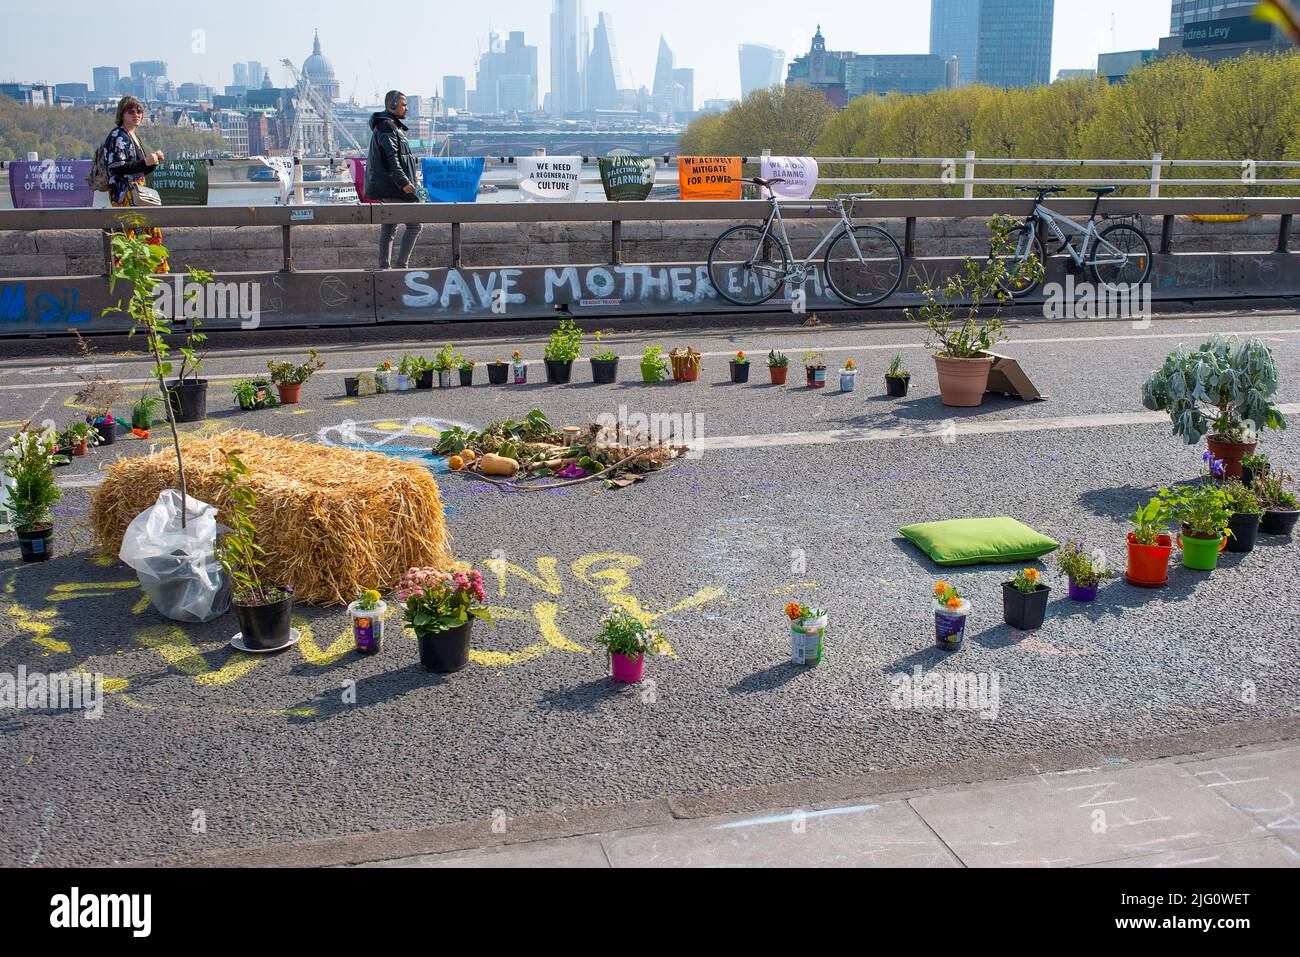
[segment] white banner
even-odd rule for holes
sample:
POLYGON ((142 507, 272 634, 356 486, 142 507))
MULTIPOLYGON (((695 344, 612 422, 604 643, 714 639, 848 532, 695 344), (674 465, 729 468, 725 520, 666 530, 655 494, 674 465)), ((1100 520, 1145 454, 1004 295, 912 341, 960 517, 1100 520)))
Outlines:
POLYGON ((280 182, 282 201, 287 203, 289 194, 293 185, 293 158, 284 156, 271 157, 263 156, 255 156, 250 158, 259 161, 275 172, 280 182))
POLYGON ((817 161, 811 157, 763 156, 761 162, 761 179, 781 179, 785 181, 774 186, 771 191, 777 198, 796 200, 811 198, 817 183, 819 173, 817 161))
POLYGON ((520 157, 516 159, 520 193, 526 201, 580 201, 580 179, 582 164, 582 156, 538 156, 534 157, 520 157))

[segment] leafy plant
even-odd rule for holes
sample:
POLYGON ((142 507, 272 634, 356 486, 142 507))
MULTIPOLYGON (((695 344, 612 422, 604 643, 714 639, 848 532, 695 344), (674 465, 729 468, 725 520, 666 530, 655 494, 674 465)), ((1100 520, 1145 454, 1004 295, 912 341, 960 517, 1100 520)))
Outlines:
POLYGON ((432 362, 433 369, 439 372, 450 372, 457 365, 457 355, 450 343, 447 343, 435 353, 432 362))
POLYGON ((773 351, 769 351, 768 362, 769 368, 784 368, 788 367, 789 361, 788 357, 784 353, 773 351))
POLYGON ((662 348, 657 345, 647 346, 640 361, 640 367, 644 382, 659 382, 664 380, 669 370, 669 360, 664 354, 662 348))
POLYGON ((466 358, 458 354, 457 359, 458 365, 458 369, 463 372, 473 370, 477 365, 476 360, 466 358))
POLYGON ((812 351, 806 351, 803 357, 803 363, 807 369, 825 369, 824 353, 812 351))
POLYGON ((801 622, 821 617, 825 612, 819 609, 796 602, 790 602, 784 608, 784 612, 787 618, 793 623, 801 622))
POLYGON ((1242 341, 1216 335, 1191 353, 1181 344, 1147 380, 1142 389, 1142 404, 1150 410, 1169 412, 1174 433, 1190 445, 1195 445, 1208 434, 1226 442, 1254 441, 1254 433, 1266 428, 1285 429, 1286 419, 1273 400, 1279 388, 1279 371, 1270 349, 1253 336, 1242 341))
POLYGON ((270 373, 272 382, 278 385, 289 385, 305 383, 316 372, 325 367, 325 362, 319 358, 316 350, 310 348, 308 360, 304 363, 280 362, 268 361, 267 366, 270 373))
POLYGON ((94 422, 111 417, 111 408, 123 400, 125 392, 117 382, 104 377, 97 363, 95 348, 74 328, 78 348, 82 361, 89 370, 83 369, 76 374, 83 384, 74 397, 76 403, 91 409, 94 422))
POLYGON ((1025 568, 1020 571, 1012 582, 1013 587, 1025 594, 1031 594, 1043 587, 1040 572, 1034 568, 1025 568))
POLYGON ((434 370, 434 365, 429 359, 421 355, 407 354, 400 359, 398 365, 398 373, 413 378, 418 378, 423 375, 434 370))
POLYGON ((466 572, 445 572, 432 568, 412 568, 404 575, 395 592, 395 597, 404 604, 404 618, 407 625, 419 636, 448 631, 466 623, 471 617, 493 623, 488 607, 480 573, 472 569, 466 572))
MULTIPOLYGON (((201 322, 197 315, 190 318, 190 326, 183 344, 177 350, 182 359, 177 370, 178 384, 183 384, 188 380, 197 382, 203 367, 202 347, 207 340, 207 335, 198 331, 201 326, 201 322)), ((212 282, 213 278, 211 274, 202 270, 190 269, 189 279, 204 284, 212 282)), ((187 299, 198 295, 197 290, 187 294, 187 299)))
POLYGON ((1162 489, 1159 494, 1170 516, 1171 521, 1181 525, 1185 533, 1198 538, 1212 539, 1220 537, 1224 532, 1232 513, 1228 497, 1224 490, 1216 484, 1201 484, 1193 486, 1181 486, 1171 489, 1162 489))
POLYGON ((617 360, 618 356, 613 350, 606 346, 602 348, 602 331, 598 330, 594 333, 593 340, 593 359, 604 362, 617 360))
POLYGON ((64 449, 76 447, 84 440, 91 446, 98 445, 98 432, 84 421, 74 421, 68 427, 58 434, 57 441, 58 447, 64 449))
POLYGON ((510 457, 509 451, 518 451, 517 446, 522 443, 546 442, 555 437, 554 429, 543 412, 534 408, 521 420, 509 419, 491 422, 479 433, 456 426, 441 433, 434 449, 438 455, 458 455, 468 446, 510 457))
POLYGON ((281 587, 265 585, 260 578, 266 566, 261 556, 264 550, 256 541, 256 528, 253 518, 257 501, 257 495, 244 480, 249 474, 248 467, 238 458, 239 450, 223 450, 227 467, 219 479, 226 490, 225 519, 230 531, 219 537, 215 547, 216 558, 231 577, 234 602, 246 607, 270 604, 283 600, 286 593, 281 587))
POLYGON ((1111 576, 1113 572, 1106 564, 1103 556, 1098 553, 1090 553, 1083 542, 1078 540, 1071 540, 1062 546, 1056 557, 1059 571, 1068 577, 1076 585, 1082 588, 1093 588, 1103 579, 1111 576))
POLYGON ((266 378, 239 379, 232 387, 232 393, 242 409, 250 411, 278 406, 280 401, 271 388, 271 384, 266 378))
POLYGON ((553 331, 546 347, 544 355, 546 360, 556 362, 572 362, 579 358, 582 338, 582 332, 573 320, 565 318, 561 320, 557 329, 553 331))
POLYGON ((3 454, 3 473, 14 484, 6 490, 10 508, 13 512, 15 528, 20 532, 34 532, 53 523, 53 508, 63 493, 54 481, 53 470, 58 438, 53 428, 38 431, 23 431, 14 436, 3 454))
POLYGON ((1159 536, 1168 528, 1170 518, 1167 506, 1164 500, 1158 497, 1154 497, 1136 510, 1132 519, 1134 540, 1141 545, 1158 545, 1159 536))
POLYGON ((648 626, 627 611, 619 609, 614 611, 603 620, 601 630, 593 639, 595 643, 604 647, 608 654, 618 654, 633 658, 643 654, 655 654, 665 649, 664 639, 658 631, 648 626))
POLYGON ((990 255, 985 259, 965 258, 961 269, 940 286, 925 286, 918 290, 927 302, 914 313, 911 309, 904 310, 908 320, 924 322, 928 330, 925 342, 940 358, 979 358, 1006 336, 1000 317, 1002 306, 1013 298, 1006 287, 1021 282, 1036 282, 1042 279, 1044 266, 1033 254, 1009 267, 1015 252, 1008 233, 1019 224, 1008 216, 998 216, 988 222, 992 235, 990 255), (994 306, 992 314, 983 318, 980 313, 989 302, 994 306))
POLYGON ((157 407, 161 400, 158 396, 143 393, 132 406, 132 419, 147 422, 151 424, 155 416, 157 407))
POLYGON ((370 589, 366 589, 359 593, 356 600, 357 610, 366 611, 373 611, 377 609, 379 604, 382 600, 382 595, 378 590, 370 589))
POLYGON ((1265 510, 1256 492, 1238 479, 1230 479, 1222 483, 1222 489, 1227 498, 1229 508, 1233 515, 1261 515, 1265 510))
POLYGON ((1297 499, 1294 493, 1287 490, 1285 486, 1292 483, 1292 476, 1285 472, 1275 472, 1271 470, 1264 478, 1255 480, 1254 487, 1261 501, 1265 506, 1267 510, 1281 510, 1292 511, 1297 509, 1297 499))
POLYGON ((910 378, 910 373, 904 368, 902 355, 895 355, 892 359, 886 373, 886 377, 897 378, 910 378))
POLYGON ((1242 464, 1243 468, 1250 468, 1255 475, 1262 476, 1268 472, 1269 468, 1269 457, 1265 454, 1252 452, 1244 455, 1242 459, 1242 464))

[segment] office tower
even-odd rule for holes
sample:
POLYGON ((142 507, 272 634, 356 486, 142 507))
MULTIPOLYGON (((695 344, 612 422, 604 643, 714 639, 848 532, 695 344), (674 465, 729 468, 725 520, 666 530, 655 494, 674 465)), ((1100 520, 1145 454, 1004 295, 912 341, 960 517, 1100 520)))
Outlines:
POLYGON ((552 115, 561 116, 573 112, 580 112, 584 107, 583 77, 587 50, 585 22, 581 0, 554 0, 553 11, 550 18, 550 111, 552 115))
POLYGON ((120 78, 119 73, 119 68, 114 66, 99 66, 92 69, 94 94, 100 95, 113 96, 117 94, 118 82, 120 78))
POLYGON ((257 89, 261 87, 267 75, 267 72, 260 62, 261 61, 248 61, 246 65, 248 77, 248 86, 253 89, 257 89))
POLYGON ((956 56, 959 86, 974 82, 1001 87, 1025 87, 1050 83, 1054 0, 931 0, 931 52, 946 60, 956 56))
POLYGON ((479 115, 506 112, 522 112, 531 113, 537 111, 538 85, 538 52, 536 47, 526 44, 523 32, 511 32, 505 44, 501 42, 500 35, 495 32, 489 34, 488 50, 480 57, 476 77, 476 88, 468 98, 471 110, 479 115))
POLYGON ((444 101, 447 108, 459 111, 464 111, 468 109, 466 91, 466 80, 464 76, 456 75, 443 75, 442 80, 442 89, 444 101))
POLYGON ((765 44, 746 44, 739 45, 739 64, 742 100, 754 91, 781 85, 783 78, 785 52, 765 44))
POLYGON ((237 62, 233 64, 232 86, 248 88, 249 84, 248 68, 246 63, 237 62))
POLYGON ((130 75, 134 77, 147 77, 155 79, 165 78, 167 74, 167 65, 164 61, 152 60, 150 61, 135 61, 130 64, 130 75))
POLYGON ((1170 36, 1181 36, 1183 24, 1235 16, 1250 17, 1255 4, 1253 0, 1192 0, 1173 0, 1171 10, 1171 19, 1170 36))
POLYGON ((677 121, 688 121, 694 105, 694 69, 676 67, 674 54, 667 44, 665 38, 661 36, 651 97, 654 111, 666 115, 677 121))
POLYGON ((593 33, 592 46, 587 62, 586 83, 586 106, 587 110, 616 109, 620 107, 621 72, 610 14, 599 12, 597 24, 593 33))

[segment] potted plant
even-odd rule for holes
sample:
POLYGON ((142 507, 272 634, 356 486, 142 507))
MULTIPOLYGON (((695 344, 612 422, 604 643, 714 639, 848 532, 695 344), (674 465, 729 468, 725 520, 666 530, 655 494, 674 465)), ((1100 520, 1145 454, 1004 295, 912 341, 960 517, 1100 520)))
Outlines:
POLYGON ((1252 486, 1254 479, 1267 474, 1269 467, 1269 460, 1266 454, 1252 452, 1242 456, 1242 482, 1248 487, 1252 486))
POLYGON ((1265 509, 1259 530, 1267 534, 1287 535, 1291 533, 1300 514, 1298 509, 1296 496, 1284 486, 1292 484, 1292 477, 1288 472, 1270 470, 1263 479, 1256 477, 1256 486, 1260 500, 1265 509))
POLYGON ((566 384, 570 381, 573 362, 580 356, 581 332, 572 319, 561 319, 558 328, 553 331, 544 352, 544 359, 548 384, 566 384))
POLYGON ((1025 568, 1020 571, 1012 581, 1004 582, 1002 587, 1003 593, 1004 621, 1009 625, 1020 630, 1034 630, 1042 626, 1051 589, 1042 582, 1040 572, 1034 568, 1025 568))
POLYGON ((1205 455, 1212 481, 1192 486, 1182 486, 1172 489, 1162 489, 1160 494, 1172 522, 1182 527, 1176 540, 1183 551, 1183 567, 1209 571, 1217 567, 1218 554, 1225 548, 1228 525, 1232 513, 1227 495, 1219 484, 1212 480, 1223 478, 1227 468, 1207 451, 1205 455))
POLYGON ((280 402, 272 390, 272 383, 266 378, 258 377, 251 379, 242 379, 235 382, 232 387, 232 393, 241 409, 248 411, 252 411, 279 406, 280 402))
POLYGON ((1073 600, 1084 603, 1090 603, 1096 601, 1101 581, 1111 575, 1111 570, 1107 567, 1104 556, 1098 552, 1089 552, 1086 548, 1085 543, 1079 540, 1070 540, 1062 546, 1056 556, 1059 571, 1069 578, 1068 596, 1073 600))
POLYGON ((297 404, 300 400, 302 384, 318 371, 325 367, 325 362, 319 359, 316 350, 310 348, 307 362, 300 363, 268 361, 267 365, 272 381, 277 387, 281 404, 297 404))
POLYGON ((594 333, 593 354, 590 360, 591 364, 593 382, 597 384, 613 384, 617 379, 618 355, 611 349, 601 345, 602 332, 598 330, 594 333))
POLYGON ((388 393, 393 387, 396 373, 394 365, 391 360, 386 359, 377 364, 374 375, 375 388, 377 393, 388 393))
POLYGON ((513 360, 511 365, 514 384, 519 385, 526 384, 527 378, 527 364, 524 360, 520 351, 517 350, 513 352, 513 360))
POLYGON ((804 354, 803 361, 805 368, 807 385, 808 389, 823 389, 826 384, 826 368, 823 354, 819 352, 809 351, 804 354))
POLYGON ((895 355, 892 360, 885 375, 886 394, 891 397, 905 397, 908 393, 910 382, 910 373, 904 368, 902 355, 895 355))
POLYGON ((434 355, 430 364, 432 372, 436 373, 438 388, 442 389, 451 388, 452 383, 451 378, 453 370, 457 367, 459 358, 450 343, 445 343, 434 355))
POLYGON ((3 454, 3 471, 8 504, 19 543, 22 560, 26 562, 45 561, 52 556, 53 526, 53 507, 61 497, 61 489, 56 485, 53 474, 57 437, 52 428, 38 431, 23 431, 14 436, 3 454))
POLYGON ((394 595, 402 602, 405 622, 415 633, 419 643, 420 664, 425 670, 443 673, 458 671, 468 664, 472 626, 476 618, 492 624, 480 573, 474 570, 463 572, 443 572, 433 568, 414 568, 405 573, 394 595))
MULTIPOLYGON (((181 357, 176 379, 168 384, 168 397, 173 409, 175 421, 180 422, 202 421, 206 416, 206 397, 208 381, 200 377, 203 369, 202 345, 206 342, 207 336, 199 332, 201 321, 192 316, 184 343, 176 350, 181 357)), ((211 282, 211 274, 198 270, 191 270, 191 276, 198 275, 204 277, 201 282, 211 282)))
POLYGON ((940 581, 932 588, 937 606, 934 615, 936 647, 947 650, 959 650, 963 640, 966 624, 971 607, 969 601, 961 597, 956 588, 946 582, 940 581))
POLYGON ((432 364, 420 356, 413 354, 404 354, 399 360, 397 368, 399 379, 398 385, 399 389, 432 388, 432 364), (426 363, 429 367, 428 385, 421 384, 421 378, 426 363), (406 382, 400 381, 403 376, 406 382))
POLYGON ((664 354, 662 348, 657 345, 647 346, 640 361, 640 368, 644 383, 655 383, 664 381, 667 375, 669 367, 669 360, 664 354))
POLYGON ((658 631, 649 627, 627 611, 619 609, 612 612, 602 623, 601 631, 594 638, 595 643, 605 648, 610 662, 610 676, 615 682, 628 683, 639 683, 643 677, 645 654, 661 653, 665 647, 662 637, 658 631))
POLYGON ((99 437, 97 444, 106 445, 115 443, 117 422, 112 413, 112 407, 124 399, 124 391, 117 382, 105 378, 98 366, 94 348, 78 331, 74 330, 82 361, 82 371, 77 372, 83 386, 76 391, 74 400, 77 404, 90 410, 86 422, 94 427, 99 437))
POLYGON ((1224 462, 1227 478, 1241 478, 1244 455, 1255 452, 1255 433, 1266 428, 1281 429, 1287 427, 1284 416, 1273 400, 1279 386, 1279 371, 1270 349, 1253 336, 1241 341, 1217 335, 1190 353, 1181 343, 1143 385, 1142 400, 1146 409, 1169 412, 1175 434, 1192 446, 1205 437, 1212 456, 1224 462))
POLYGON ((145 392, 133 404, 131 416, 131 428, 136 429, 148 430, 153 427, 157 407, 161 401, 159 397, 145 392))
POLYGON ((792 602, 785 605, 785 613, 790 622, 791 640, 791 660, 793 664, 816 667, 822 659, 824 651, 824 636, 828 621, 828 614, 822 610, 792 602))
POLYGON ((1265 509, 1256 492, 1238 479, 1228 479, 1222 483, 1222 489, 1228 500, 1228 507, 1231 513, 1228 523, 1228 539, 1226 550, 1235 553, 1250 553, 1254 548, 1265 509))
POLYGON ((459 382, 462 387, 471 387, 473 384, 473 377, 476 364, 476 360, 468 359, 458 355, 458 364, 459 382))
POLYGON ((774 350, 769 352, 768 363, 771 385, 784 385, 787 379, 789 359, 785 354, 774 350))
POLYGON ((737 384, 749 382, 750 361, 743 350, 737 352, 736 356, 729 361, 730 373, 730 381, 737 384))
POLYGON ((257 501, 256 494, 244 479, 250 473, 238 456, 238 450, 225 450, 226 468, 220 479, 226 491, 224 518, 230 530, 218 538, 215 550, 217 559, 231 579, 233 601, 239 622, 241 643, 245 648, 255 651, 277 650, 292 643, 291 625, 292 589, 288 586, 266 584, 261 579, 266 564, 260 557, 263 548, 256 542, 256 528, 253 517, 257 501))
POLYGON ((363 372, 344 380, 348 395, 364 397, 373 396, 383 391, 376 374, 367 372, 363 372))
POLYGON ((1172 536, 1168 534, 1169 516, 1165 501, 1156 496, 1136 510, 1132 519, 1133 529, 1127 535, 1128 558, 1125 578, 1129 583, 1140 587, 1155 588, 1164 586, 1168 581, 1168 568, 1173 546, 1172 536))
POLYGON ((510 368, 510 364, 499 358, 488 364, 488 368, 489 384, 496 385, 506 384, 510 368))
POLYGON ((688 346, 684 351, 674 347, 668 354, 671 364, 673 380, 689 382, 698 380, 701 366, 702 354, 688 346))
POLYGON ((97 431, 84 421, 77 421, 72 423, 59 435, 58 442, 59 450, 74 456, 84 456, 90 446, 97 443, 98 437, 97 431))
POLYGON ((351 617, 354 640, 356 650, 363 654, 376 654, 382 650, 387 604, 383 601, 380 591, 368 589, 361 592, 353 602, 349 604, 347 609, 351 617))
POLYGON ((986 389, 992 360, 987 351, 1006 335, 1000 318, 1001 307, 1013 297, 1007 287, 1021 283, 1042 281, 1043 265, 1034 254, 1017 262, 1008 233, 1019 225, 1007 216, 997 216, 989 224, 993 234, 990 256, 982 260, 966 258, 961 269, 940 286, 926 286, 918 290, 926 301, 916 313, 906 309, 908 319, 923 322, 927 328, 926 345, 935 350, 934 357, 943 404, 956 407, 975 407, 980 405, 986 389), (990 301, 995 305, 990 315, 981 314, 990 301))
POLYGON ((848 358, 840 371, 840 388, 842 392, 850 392, 855 390, 857 366, 854 359, 848 358))

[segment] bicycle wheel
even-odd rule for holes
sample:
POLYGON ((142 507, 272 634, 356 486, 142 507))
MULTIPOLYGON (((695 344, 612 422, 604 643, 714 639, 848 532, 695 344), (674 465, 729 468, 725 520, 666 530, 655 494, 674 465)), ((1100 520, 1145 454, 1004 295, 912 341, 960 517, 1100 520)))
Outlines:
POLYGON ((895 292, 902 280, 904 268, 903 254, 896 240, 885 230, 875 226, 860 225, 844 231, 830 244, 824 258, 824 271, 829 287, 840 299, 852 305, 866 306, 885 300, 895 292))
POLYGON ((737 306, 756 306, 772 298, 781 288, 789 268, 788 257, 782 245, 757 225, 740 225, 727 230, 715 241, 709 252, 707 263, 709 280, 722 298, 737 306))
POLYGON ((1031 254, 1046 266, 1047 258, 1041 235, 1034 231, 1032 246, 1029 242, 1029 231, 1027 226, 1020 225, 1008 231, 1007 236, 1015 252, 1010 255, 1002 257, 1007 278, 998 282, 1003 290, 1014 298, 1020 298, 1029 294, 1039 285, 1039 281, 1019 277, 1019 264, 1028 258, 1031 254))
POLYGON ((1110 226, 1099 233, 1099 240, 1103 240, 1115 250, 1093 246, 1092 259, 1088 264, 1095 281, 1100 285, 1112 288, 1125 285, 1137 285, 1145 282, 1151 272, 1153 256, 1150 243, 1145 234, 1135 226, 1123 223, 1110 226))

